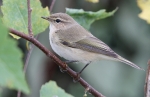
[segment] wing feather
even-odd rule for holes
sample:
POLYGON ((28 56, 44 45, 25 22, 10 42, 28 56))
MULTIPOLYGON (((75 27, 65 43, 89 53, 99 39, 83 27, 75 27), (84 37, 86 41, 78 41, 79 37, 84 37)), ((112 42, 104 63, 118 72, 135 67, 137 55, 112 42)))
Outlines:
POLYGON ((89 37, 84 39, 83 39, 79 41, 70 43, 71 42, 64 41, 60 42, 64 45, 70 47, 79 49, 90 52, 95 53, 97 53, 111 57, 116 58, 119 56, 104 43, 98 39, 94 37, 89 37))
POLYGON ((79 25, 74 25, 70 26, 70 27, 59 30, 56 31, 57 36, 58 36, 61 43, 66 46, 78 49, 82 49, 82 50, 94 53, 98 53, 104 55, 115 58, 119 57, 118 56, 114 51, 109 48, 109 46, 108 46, 103 42, 97 38, 95 37, 89 32, 79 25), (79 32, 82 31, 82 33, 79 32))

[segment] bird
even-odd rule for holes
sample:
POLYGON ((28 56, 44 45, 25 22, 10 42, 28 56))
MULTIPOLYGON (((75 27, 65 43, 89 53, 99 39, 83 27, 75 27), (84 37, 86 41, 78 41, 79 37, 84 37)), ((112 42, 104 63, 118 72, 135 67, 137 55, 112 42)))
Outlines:
POLYGON ((50 23, 49 30, 50 28, 49 34, 49 38, 50 44, 54 52, 65 59, 71 62, 80 62, 87 65, 78 73, 81 73, 91 62, 95 61, 104 60, 108 60, 119 61, 124 63, 137 69, 144 70, 144 69, 122 57, 112 50, 109 46, 93 35, 78 23, 70 16, 68 14, 64 13, 54 13, 47 17, 41 17, 44 19, 48 20, 50 23))

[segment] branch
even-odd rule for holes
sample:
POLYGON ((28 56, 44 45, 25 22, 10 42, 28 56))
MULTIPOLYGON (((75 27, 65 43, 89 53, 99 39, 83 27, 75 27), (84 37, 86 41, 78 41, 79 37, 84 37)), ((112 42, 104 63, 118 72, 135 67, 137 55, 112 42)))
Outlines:
MULTIPOLYGON (((30 44, 29 47, 29 52, 28 50, 26 57, 23 71, 24 71, 25 74, 28 66, 30 56, 33 49, 33 44, 30 44)), ((21 91, 19 90, 17 94, 17 97, 21 97, 21 91)))
MULTIPOLYGON (((31 14, 32 10, 30 6, 30 0, 27 0, 27 4, 28 14, 28 33, 30 37, 33 37, 32 29, 31 20, 31 14)), ((28 45, 31 46, 30 48, 29 46, 29 50, 25 61, 24 69, 24 73, 26 73, 26 71, 28 64, 30 56, 31 53, 33 48, 32 47, 32 45, 28 45)), ((17 97, 21 97, 21 91, 19 90, 17 94, 17 97)))
POLYGON ((32 10, 30 6, 30 0, 27 0, 27 4, 28 14, 28 32, 31 37, 33 36, 32 30, 31 19, 31 14, 32 10))
POLYGON ((145 81, 145 92, 144 90, 145 94, 145 97, 150 97, 150 59, 148 62, 148 67, 145 81))
POLYGON ((49 11, 50 9, 50 13, 51 12, 55 3, 56 0, 52 0, 50 7, 49 11))
MULTIPOLYGON (((69 75, 75 79, 78 78, 77 73, 75 72, 67 66, 68 65, 63 62, 52 53, 45 47, 37 40, 33 37, 31 37, 23 33, 16 30, 10 28, 9 30, 10 32, 11 33, 23 38, 29 41, 39 48, 41 50, 50 58, 55 62, 56 62, 59 67, 60 65, 62 69, 66 70, 66 71, 69 75)), ((91 86, 84 80, 81 78, 80 78, 79 82, 87 91, 88 89, 88 93, 89 92, 96 97, 106 97, 104 96, 96 90, 91 86)))

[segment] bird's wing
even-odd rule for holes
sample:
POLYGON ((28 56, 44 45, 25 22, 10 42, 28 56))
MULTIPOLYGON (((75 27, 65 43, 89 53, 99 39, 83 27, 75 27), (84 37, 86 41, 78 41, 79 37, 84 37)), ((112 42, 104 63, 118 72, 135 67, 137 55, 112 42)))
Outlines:
POLYGON ((64 29, 58 30, 54 33, 56 33, 58 38, 61 40, 67 41, 70 42, 76 42, 83 39, 87 37, 94 36, 92 34, 79 25, 75 25, 77 24, 69 26, 66 28, 64 26, 64 29))
POLYGON ((135 64, 118 55, 112 50, 104 43, 95 37, 88 37, 86 38, 76 42, 71 42, 73 43, 65 41, 61 41, 62 44, 68 47, 79 49, 90 52, 95 53, 101 54, 109 57, 118 59, 120 61, 133 67, 141 70, 145 70, 135 64))
POLYGON ((86 37, 86 38, 75 42, 63 41, 61 41, 62 44, 69 47, 74 48, 80 49, 86 51, 94 53, 96 53, 100 54, 114 58, 117 58, 118 56, 114 51, 110 49, 107 45, 95 37, 86 37))
POLYGON ((116 53, 112 50, 104 43, 100 40, 95 37, 89 32, 79 25, 73 25, 69 27, 65 29, 65 28, 61 30, 58 30, 56 33, 59 38, 60 42, 64 45, 72 48, 75 48, 90 52, 95 53, 97 53, 111 57, 116 58, 118 57, 116 53))

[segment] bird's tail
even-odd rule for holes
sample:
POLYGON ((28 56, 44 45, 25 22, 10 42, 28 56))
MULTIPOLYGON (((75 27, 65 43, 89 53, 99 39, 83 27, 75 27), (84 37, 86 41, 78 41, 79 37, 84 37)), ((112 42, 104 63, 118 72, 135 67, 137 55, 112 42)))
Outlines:
POLYGON ((124 63, 135 68, 140 70, 144 70, 144 69, 131 62, 120 56, 118 56, 119 61, 124 63))

